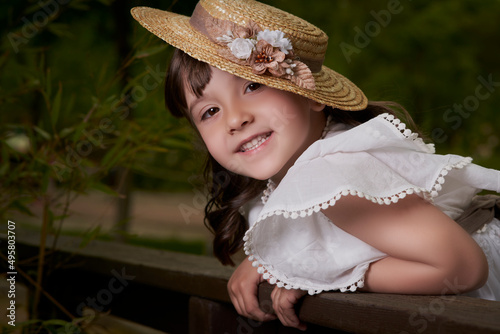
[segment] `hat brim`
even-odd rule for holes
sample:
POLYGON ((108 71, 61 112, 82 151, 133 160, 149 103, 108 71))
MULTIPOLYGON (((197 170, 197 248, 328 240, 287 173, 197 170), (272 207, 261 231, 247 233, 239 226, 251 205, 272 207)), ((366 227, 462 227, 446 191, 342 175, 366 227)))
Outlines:
POLYGON ((251 67, 238 64, 230 61, 219 54, 220 46, 214 43, 207 37, 191 26, 189 22, 189 17, 175 13, 147 7, 135 7, 131 11, 133 17, 144 27, 152 33, 166 42, 188 54, 195 59, 205 62, 219 69, 248 80, 257 82, 275 88, 295 93, 326 105, 343 110, 353 111, 365 109, 368 101, 363 92, 347 78, 323 65, 320 72, 313 73, 316 88, 312 90, 301 88, 288 80, 267 75, 258 75, 253 73, 251 67))

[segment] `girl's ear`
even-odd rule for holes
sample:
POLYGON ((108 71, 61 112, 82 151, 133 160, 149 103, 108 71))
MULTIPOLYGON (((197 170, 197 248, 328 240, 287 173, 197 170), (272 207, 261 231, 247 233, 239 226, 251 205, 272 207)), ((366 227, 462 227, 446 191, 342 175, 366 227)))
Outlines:
POLYGON ((320 112, 318 111, 323 111, 326 105, 324 104, 322 104, 313 100, 309 99, 310 109, 313 111, 320 112))

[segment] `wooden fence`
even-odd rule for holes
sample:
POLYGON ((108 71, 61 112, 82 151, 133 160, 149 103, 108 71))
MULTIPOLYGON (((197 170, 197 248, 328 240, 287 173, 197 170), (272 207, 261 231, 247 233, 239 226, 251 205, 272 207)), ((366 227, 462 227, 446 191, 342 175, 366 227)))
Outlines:
MULTIPOLYGON (((141 329, 137 333, 147 334, 146 326, 151 329, 151 333, 228 334, 250 333, 255 334, 280 333, 303 333, 296 330, 284 327, 277 321, 262 323, 239 316, 231 305, 226 286, 233 269, 221 265, 212 257, 200 256, 156 250, 110 242, 94 241, 82 247, 80 238, 60 237, 56 251, 49 253, 44 281, 47 291, 69 311, 77 316, 81 314, 83 309, 91 308, 137 324, 141 329)), ((365 293, 346 293, 330 292, 305 297, 298 310, 301 319, 308 323, 308 333, 500 333, 500 303, 461 296, 417 296, 365 293)), ((19 232, 17 237, 18 262, 38 254, 38 235, 19 232)), ((264 310, 270 307, 271 285, 264 283, 259 288, 259 301, 264 310)), ((46 243, 51 246, 51 239, 46 243)))

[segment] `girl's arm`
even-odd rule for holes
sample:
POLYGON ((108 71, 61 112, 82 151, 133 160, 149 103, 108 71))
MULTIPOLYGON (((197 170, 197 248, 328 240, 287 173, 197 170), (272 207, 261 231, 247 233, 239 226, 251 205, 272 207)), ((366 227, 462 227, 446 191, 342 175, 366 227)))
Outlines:
MULTIPOLYGON (((340 228, 383 252, 389 256, 371 264, 365 276, 365 291, 388 293, 417 294, 436 294, 459 293, 478 288, 485 283, 488 273, 487 261, 480 247, 461 227, 438 209, 417 196, 413 195, 390 205, 380 205, 361 198, 350 196, 342 198, 336 205, 323 211, 328 218, 340 228)), ((292 305, 306 293, 300 290, 288 290, 275 288, 273 295, 273 308, 284 325, 301 329, 305 328, 295 313, 292 305)))
POLYGON ((364 199, 351 196, 343 198, 334 206, 324 210, 325 214, 340 228, 385 253, 389 256, 371 264, 365 278, 365 291, 412 294, 434 294, 463 292, 478 288, 485 283, 488 273, 487 261, 481 249, 465 230, 434 206, 416 195, 411 195, 391 205, 380 205, 364 199), (455 284, 455 290, 450 289, 450 284, 455 284))

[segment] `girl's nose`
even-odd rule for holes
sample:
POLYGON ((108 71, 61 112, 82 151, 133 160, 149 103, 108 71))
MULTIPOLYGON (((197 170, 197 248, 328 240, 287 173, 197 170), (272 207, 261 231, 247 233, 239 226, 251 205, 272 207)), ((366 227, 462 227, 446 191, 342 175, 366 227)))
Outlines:
POLYGON ((245 126, 249 124, 253 121, 253 117, 252 114, 244 111, 233 111, 228 115, 227 124, 228 131, 231 135, 238 131, 242 130, 245 126))

